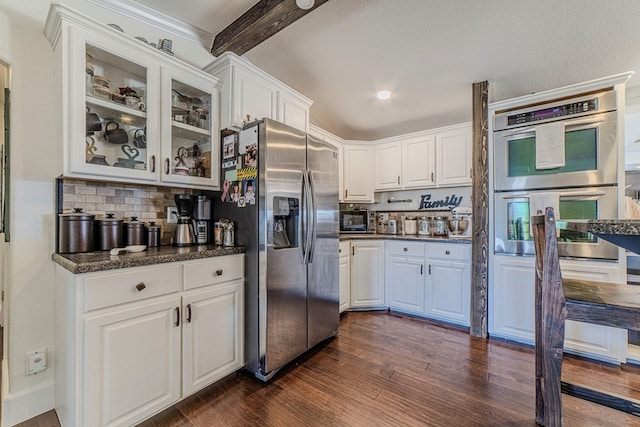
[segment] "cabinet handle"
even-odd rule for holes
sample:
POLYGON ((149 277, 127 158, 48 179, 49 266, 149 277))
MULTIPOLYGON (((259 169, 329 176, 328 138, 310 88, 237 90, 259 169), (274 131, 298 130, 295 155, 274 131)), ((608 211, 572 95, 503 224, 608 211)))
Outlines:
POLYGON ((345 189, 345 199, 348 198, 348 191, 349 190, 345 189))
POLYGON ((434 181, 434 174, 435 173, 431 172, 431 181, 434 181))
POLYGON ((187 323, 191 323, 191 304, 187 304, 186 306, 187 310, 187 320, 186 318, 187 323))
POLYGON ((450 250, 446 250, 445 253, 446 255, 450 255, 450 250))
POLYGON ((429 265, 428 270, 428 274, 431 275, 431 265, 429 265))
POLYGON ((341 249, 339 249, 339 253, 341 253, 341 249))
POLYGON ((409 249, 405 247, 404 246, 403 251, 407 252, 408 250, 409 249))
POLYGON ((421 264, 420 274, 423 275, 423 265, 421 264))
POLYGON ((166 158, 165 163, 166 164, 165 168, 165 172, 168 176, 169 175, 170 169, 170 162, 169 158, 166 158))
POLYGON ((469 177, 472 177, 472 168, 470 168, 469 173, 469 177))
POLYGON ((215 275, 217 276, 221 276, 223 274, 223 270, 221 269, 217 270, 216 269, 215 275))
POLYGON ((136 288, 138 292, 140 292, 146 288, 146 284, 145 286, 144 282, 140 282, 134 287, 136 288))
POLYGON ((175 322, 175 326, 178 327, 180 324, 180 309, 181 308, 177 307, 175 309, 176 318, 175 322))
POLYGON ((352 255, 355 255, 355 247, 352 247, 352 255))
POLYGON ((400 182, 400 176, 398 176, 397 179, 397 183, 399 186, 400 182))
POLYGON ((155 155, 152 155, 151 158, 151 172, 154 173, 155 173, 156 167, 156 159, 155 155))

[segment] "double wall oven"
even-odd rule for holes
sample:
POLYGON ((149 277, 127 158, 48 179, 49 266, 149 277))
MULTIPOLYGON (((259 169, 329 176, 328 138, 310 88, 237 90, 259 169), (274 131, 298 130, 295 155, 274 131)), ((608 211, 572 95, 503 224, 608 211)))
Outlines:
POLYGON ((494 161, 495 253, 520 255, 535 255, 529 220, 533 212, 532 201, 556 201, 551 203, 558 211, 560 233, 558 241, 558 249, 561 256, 566 257, 605 259, 618 259, 617 247, 588 233, 580 233, 561 229, 563 221, 618 217, 617 156, 618 152, 616 95, 613 89, 568 99, 499 112, 494 117, 494 161), (542 127, 549 123, 556 123, 558 143, 563 144, 564 154, 559 149, 560 166, 548 168, 536 167, 536 150, 540 148, 540 138, 542 127))

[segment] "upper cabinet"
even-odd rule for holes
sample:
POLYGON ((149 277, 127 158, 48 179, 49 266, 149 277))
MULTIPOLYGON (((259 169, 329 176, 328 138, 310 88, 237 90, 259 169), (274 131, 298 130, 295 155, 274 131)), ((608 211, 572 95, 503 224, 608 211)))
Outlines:
POLYGON ((206 189, 219 189, 219 83, 216 78, 148 45, 143 42, 58 4, 52 4, 45 27, 45 33, 55 49, 57 57, 62 140, 63 144, 63 175, 72 177, 107 178, 114 181, 167 183, 206 189))
POLYGON ((308 119, 309 111, 312 101, 275 79, 258 68, 245 59, 227 51, 219 57, 204 70, 222 80, 221 97, 221 129, 242 129, 244 122, 249 122, 257 119, 268 118, 274 119, 306 132, 308 128, 308 119))
POLYGON ((453 186, 470 185, 472 180, 472 131, 470 123, 454 127, 436 134, 436 160, 437 184, 440 186, 453 186))
POLYGON ((348 202, 373 202, 374 198, 374 191, 371 170, 371 166, 373 165, 374 151, 372 146, 364 144, 345 144, 343 149, 344 155, 344 174, 343 201, 348 202))
POLYGON ((375 191, 386 191, 418 188, 471 185, 471 151, 472 147, 471 134, 471 127, 469 123, 422 132, 403 137, 395 137, 392 141, 380 142, 374 145, 374 185, 375 191))

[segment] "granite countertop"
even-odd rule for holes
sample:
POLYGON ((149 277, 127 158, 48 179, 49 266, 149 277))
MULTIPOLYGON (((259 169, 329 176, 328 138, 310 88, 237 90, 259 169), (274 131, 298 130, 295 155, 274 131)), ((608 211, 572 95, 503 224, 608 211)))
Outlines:
MULTIPOLYGON (((592 219, 594 220, 582 221, 572 221, 566 222, 565 228, 570 230, 588 232, 594 234, 630 235, 640 235, 640 220, 636 219, 592 219)), ((559 224, 563 222, 562 220, 558 220, 559 224)))
POLYGON ((52 254, 52 260, 73 274, 79 274, 150 265, 229 255, 244 253, 246 249, 242 246, 232 247, 225 247, 209 245, 205 246, 177 247, 169 246, 151 247, 137 253, 122 253, 116 256, 111 256, 109 251, 99 251, 83 253, 65 254, 56 253, 52 254))
POLYGON ((433 236, 411 235, 394 235, 388 234, 366 233, 340 233, 340 240, 404 240, 428 242, 450 243, 459 244, 471 244, 472 239, 470 236, 460 237, 451 237, 445 236, 441 237, 433 236))

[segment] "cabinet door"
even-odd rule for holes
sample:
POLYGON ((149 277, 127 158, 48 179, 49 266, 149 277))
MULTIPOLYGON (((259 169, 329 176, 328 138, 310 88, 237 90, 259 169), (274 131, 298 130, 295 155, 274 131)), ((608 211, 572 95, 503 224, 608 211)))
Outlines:
POLYGON ((308 132, 308 119, 310 104, 302 99, 287 92, 282 90, 278 92, 278 109, 277 120, 304 132, 308 132))
POLYGON ((428 292, 426 300, 427 314, 431 317, 467 326, 469 325, 470 313, 470 269, 469 265, 465 263, 435 260, 429 260, 429 279, 427 288, 428 292))
POLYGON ((403 141, 403 188, 418 188, 435 186, 435 166, 436 162, 435 137, 432 135, 426 135, 419 138, 403 141))
POLYGON ((125 308, 105 309, 102 314, 86 317, 84 331, 85 342, 83 395, 87 397, 83 425, 87 426, 120 425, 132 425, 180 399, 180 359, 181 329, 179 324, 180 314, 180 298, 177 296, 149 302, 130 304, 125 308))
POLYGON ((401 142, 395 142, 376 146, 374 149, 374 166, 375 190, 389 190, 401 188, 402 164, 402 146, 401 142))
POLYGON ((238 128, 242 128, 243 121, 251 121, 266 118, 276 119, 276 89, 273 84, 256 73, 242 68, 236 68, 236 80, 234 90, 234 101, 233 124, 238 128))
POLYGON ((419 314, 424 314, 425 288, 425 262, 424 258, 408 258, 391 256, 387 258, 386 275, 386 281, 385 285, 386 289, 387 303, 391 309, 396 309, 402 311, 407 311, 419 314))
POLYGON ((161 180, 165 182, 200 185, 212 190, 219 189, 220 164, 219 155, 219 136, 218 91, 214 81, 201 75, 188 74, 165 66, 162 70, 162 153, 161 180))
POLYGON ((436 138, 437 174, 437 184, 440 186, 463 185, 471 185, 471 165, 472 157, 471 152, 472 148, 471 139, 471 125, 466 125, 454 130, 447 131, 437 134, 436 138))
POLYGON ((490 283, 489 298, 489 332, 494 335, 529 343, 534 343, 534 322, 535 318, 534 301, 535 283, 534 258, 512 257, 501 257, 495 256, 493 279, 490 283))
POLYGON ((232 372, 244 366, 244 329, 243 322, 244 316, 243 281, 239 280, 228 284, 212 286, 201 291, 194 291, 183 295, 183 396, 188 395, 210 384, 232 372))
POLYGON ((340 304, 339 308, 340 314, 350 308, 350 259, 349 252, 350 246, 348 241, 340 242, 339 274, 340 286, 340 299, 339 297, 340 304))
POLYGON ((159 65, 143 54, 113 40, 90 34, 77 28, 70 28, 71 40, 69 54, 63 57, 70 61, 63 65, 62 107, 65 173, 100 176, 131 180, 154 181, 158 175, 154 166, 158 149, 158 109, 159 65), (142 137, 145 145, 138 144, 142 137))
POLYGON ((351 307, 375 307, 385 305, 384 280, 384 242, 379 242, 351 242, 352 255, 351 260, 351 307))
POLYGON ((373 151, 371 147, 360 145, 356 146, 344 146, 344 201, 350 201, 373 202, 373 182, 372 178, 373 160, 373 151))

